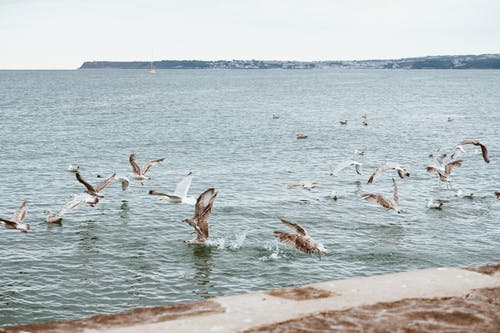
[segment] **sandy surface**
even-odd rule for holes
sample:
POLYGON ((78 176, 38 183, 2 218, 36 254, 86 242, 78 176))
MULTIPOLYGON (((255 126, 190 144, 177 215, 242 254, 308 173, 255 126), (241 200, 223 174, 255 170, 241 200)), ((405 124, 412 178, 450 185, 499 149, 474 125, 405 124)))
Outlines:
POLYGON ((500 333, 500 288, 485 288, 475 290, 463 297, 455 297, 424 299, 407 299, 395 302, 379 303, 373 305, 356 307, 348 310, 324 312, 262 327, 245 331, 245 333, 270 332, 277 333, 306 332, 310 333, 331 332, 449 332, 457 333, 462 332, 500 333))

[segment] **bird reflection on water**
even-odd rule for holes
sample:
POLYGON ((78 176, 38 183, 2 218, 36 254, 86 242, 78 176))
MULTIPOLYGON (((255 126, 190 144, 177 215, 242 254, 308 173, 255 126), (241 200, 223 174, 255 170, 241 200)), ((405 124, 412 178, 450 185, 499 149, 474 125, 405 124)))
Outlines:
POLYGON ((210 274, 212 270, 212 250, 211 246, 197 245, 192 246, 193 252, 193 267, 194 271, 193 276, 193 281, 196 286, 193 292, 198 296, 204 299, 210 298, 215 295, 210 295, 210 291, 213 290, 213 284, 210 280, 210 274))

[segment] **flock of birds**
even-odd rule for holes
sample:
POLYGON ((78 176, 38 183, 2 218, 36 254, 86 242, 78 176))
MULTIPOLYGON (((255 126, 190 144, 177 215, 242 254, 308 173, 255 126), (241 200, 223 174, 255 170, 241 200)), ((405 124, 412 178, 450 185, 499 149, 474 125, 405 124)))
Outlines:
MULTIPOLYGON (((96 176, 104 179, 95 186, 81 176, 79 166, 70 165, 67 170, 75 174, 76 180, 85 187, 83 193, 76 195, 60 209, 56 212, 46 211, 46 222, 50 224, 63 222, 63 216, 82 204, 95 207, 103 197, 101 193, 111 182, 119 182, 123 191, 128 190, 130 179, 138 181, 142 185, 151 178, 147 176, 148 171, 155 165, 163 162, 165 158, 148 161, 141 168, 136 160, 135 154, 130 154, 129 161, 132 171, 129 176, 119 176, 115 173, 108 177, 96 176)), ((177 184, 173 193, 164 193, 153 190, 148 190, 150 195, 160 196, 170 202, 195 205, 193 217, 182 220, 194 229, 195 238, 185 242, 191 244, 205 244, 209 239, 209 227, 208 223, 213 205, 218 193, 213 187, 204 191, 196 198, 187 195, 194 175, 190 172, 177 184)), ((448 188, 453 169, 461 166, 464 160, 455 158, 465 153, 464 145, 472 145, 480 147, 484 162, 490 163, 487 147, 478 140, 465 140, 458 143, 451 152, 442 152, 435 156, 431 153, 430 158, 434 158, 438 165, 433 165, 426 168, 427 173, 434 173, 440 181, 445 183, 448 188), (449 161, 445 162, 448 157, 449 161)), ((282 243, 308 254, 316 253, 320 258, 322 253, 327 253, 326 248, 311 237, 305 228, 298 224, 281 217, 278 217, 284 225, 292 229, 293 233, 276 230, 274 234, 282 243)), ((390 210, 400 213, 397 181, 392 177, 393 189, 392 197, 376 193, 362 193, 361 198, 390 210)), ((16 229, 27 233, 30 229, 30 225, 23 222, 27 215, 28 201, 24 200, 10 219, 0 216, 0 221, 6 228, 16 229)), ((396 163, 387 163, 376 168, 368 179, 367 183, 372 184, 377 176, 386 172, 395 172, 401 180, 411 176, 409 170, 396 163)), ((349 167, 354 167, 354 171, 361 176, 360 168, 362 164, 356 161, 347 161, 340 164, 329 174, 333 176, 349 167)), ((301 187, 310 191, 320 182, 313 180, 288 184, 289 188, 301 187)), ((429 208, 442 209, 443 201, 435 203, 431 200, 428 205, 429 208)), ((329 196, 335 201, 338 197, 336 191, 332 190, 329 196)), ((309 136, 304 134, 297 134, 297 139, 305 139, 309 136)), ((367 127, 366 114, 361 116, 364 118, 363 125, 367 127)), ((349 122, 343 119, 340 124, 344 126, 349 122)), ((496 199, 500 199, 500 192, 495 192, 496 199)), ((364 155, 364 151, 354 151, 359 155, 364 155)), ((278 120, 280 116, 275 114, 271 117, 278 120)), ((461 195, 466 196, 470 194, 461 195)))

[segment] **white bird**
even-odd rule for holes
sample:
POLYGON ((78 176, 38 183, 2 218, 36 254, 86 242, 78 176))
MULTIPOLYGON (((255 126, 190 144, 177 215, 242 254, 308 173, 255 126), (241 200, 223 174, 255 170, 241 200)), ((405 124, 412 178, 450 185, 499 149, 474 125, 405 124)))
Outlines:
POLYGON ((332 191, 331 189, 330 195, 329 195, 331 199, 335 200, 336 202, 338 199, 337 191, 334 188, 332 191))
POLYGON ((360 166, 361 168, 362 164, 356 161, 350 160, 351 161, 346 161, 341 163, 329 174, 333 176, 336 175, 342 170, 350 166, 354 166, 355 170, 355 172, 359 175, 361 175, 360 170, 360 166))
POLYGON ((373 173, 369 179, 367 183, 369 184, 373 183, 375 176, 383 172, 395 170, 400 178, 403 179, 410 176, 410 175, 409 171, 405 168, 404 168, 399 165, 390 162, 377 168, 373 173))
POLYGON ((83 194, 73 195, 73 199, 65 204, 59 211, 55 212, 47 211, 46 219, 47 223, 61 223, 64 215, 73 209, 79 206, 80 204, 85 203, 93 207, 98 203, 99 199, 98 197, 92 196, 86 193, 83 194))
POLYGON ((27 232, 31 229, 29 224, 22 224, 23 220, 26 218, 27 212, 27 207, 28 201, 24 200, 20 206, 13 215, 11 219, 7 219, 0 217, 0 222, 2 222, 6 228, 19 230, 22 232, 27 232))
POLYGON ((450 156, 451 159, 453 159, 459 155, 461 154, 465 154, 466 152, 461 145, 457 145, 454 149, 453 153, 450 156))
POLYGON ((192 180, 193 176, 191 171, 188 174, 184 176, 182 180, 177 184, 175 190, 173 194, 162 193, 154 190, 150 190, 149 193, 151 195, 157 195, 166 197, 168 201, 175 203, 183 203, 193 205, 196 203, 195 197, 189 196, 188 198, 187 194, 191 185, 192 180))
POLYGON ((459 189, 456 194, 457 197, 462 198, 472 199, 473 197, 473 193, 471 192, 465 192, 459 189))
POLYGON ((365 152, 366 151, 362 150, 355 149, 354 152, 354 154, 362 156, 364 156, 365 152))
POLYGON ((443 201, 439 200, 436 201, 438 202, 434 202, 432 198, 430 198, 427 204, 427 206, 429 209, 433 209, 442 210, 443 204, 444 204, 443 201))
POLYGON ((297 183, 288 184, 288 188, 298 187, 302 187, 307 190, 310 191, 320 182, 314 180, 312 181, 304 181, 297 183))
POLYGON ((194 217, 182 220, 191 226, 195 229, 196 236, 193 240, 186 241, 186 243, 193 244, 204 244, 208 240, 209 236, 209 230, 208 221, 211 215, 211 210, 214 202, 218 193, 216 192, 214 188, 209 188, 200 195, 197 199, 195 207, 194 217))
POLYGON ((278 237, 281 242, 289 246, 297 249, 308 254, 316 253, 321 258, 321 253, 329 253, 323 245, 311 238, 306 229, 299 225, 299 224, 288 221, 284 218, 278 217, 282 223, 291 228, 295 230, 295 233, 289 233, 277 230, 273 232, 277 238, 278 237))
POLYGON ((428 166, 426 169, 427 172, 432 173, 436 173, 440 181, 444 182, 446 183, 446 187, 448 188, 449 182, 449 177, 451 174, 451 172, 454 167, 460 167, 462 164, 463 160, 455 160, 446 164, 444 170, 438 168, 434 166, 428 166))
POLYGON ((143 181, 151 179, 151 178, 146 176, 146 174, 153 165, 158 164, 165 160, 165 158, 162 158, 155 160, 150 161, 144 164, 142 168, 138 166, 136 159, 135 154, 131 154, 129 157, 129 161, 131 165, 132 169, 132 177, 133 179, 141 181, 141 185, 143 185, 143 181))
POLYGON ((67 169, 68 172, 75 173, 79 172, 79 165, 69 165, 67 169))
POLYGON ((393 194, 391 198, 378 194, 363 194, 360 196, 370 202, 376 203, 387 209, 394 209, 398 214, 402 212, 398 206, 398 188, 396 182, 393 177, 393 194))

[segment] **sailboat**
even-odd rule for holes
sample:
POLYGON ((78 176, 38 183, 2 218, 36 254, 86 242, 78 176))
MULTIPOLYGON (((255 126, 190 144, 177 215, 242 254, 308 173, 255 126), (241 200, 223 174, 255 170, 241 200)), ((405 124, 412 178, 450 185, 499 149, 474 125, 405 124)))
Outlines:
POLYGON ((154 74, 156 73, 156 71, 153 64, 153 60, 152 62, 151 60, 150 65, 149 73, 154 74))

